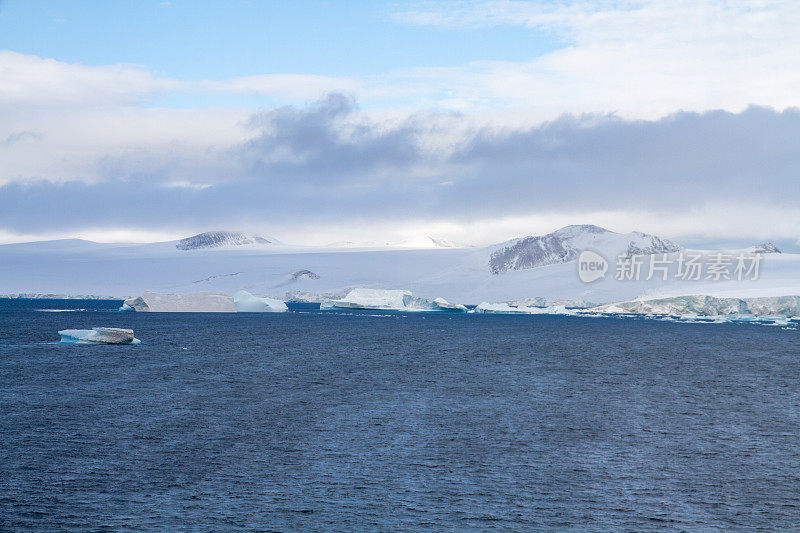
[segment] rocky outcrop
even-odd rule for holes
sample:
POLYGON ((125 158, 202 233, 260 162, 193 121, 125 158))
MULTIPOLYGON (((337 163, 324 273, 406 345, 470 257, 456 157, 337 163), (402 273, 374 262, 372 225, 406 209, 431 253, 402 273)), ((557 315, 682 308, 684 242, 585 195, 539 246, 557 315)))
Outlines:
POLYGON ((241 232, 223 231, 209 231, 186 238, 182 239, 176 243, 175 248, 186 251, 191 250, 205 249, 234 246, 240 246, 256 244, 270 244, 273 242, 260 236, 249 236, 241 232))
POLYGON ((598 251, 608 258, 622 256, 642 255, 677 252, 682 248, 674 242, 656 236, 638 232, 619 234, 594 225, 575 225, 565 227, 544 236, 531 236, 510 241, 496 246, 489 257, 489 269, 494 274, 498 274, 556 264, 569 262, 577 258, 581 251, 589 249, 598 251))

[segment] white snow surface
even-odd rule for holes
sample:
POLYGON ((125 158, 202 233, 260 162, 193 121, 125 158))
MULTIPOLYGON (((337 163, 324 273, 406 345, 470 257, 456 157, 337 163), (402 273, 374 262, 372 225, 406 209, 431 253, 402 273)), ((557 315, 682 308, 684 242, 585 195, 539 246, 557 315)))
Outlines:
POLYGON ((234 303, 237 312, 284 312, 288 311, 287 305, 281 300, 265 297, 261 297, 255 296, 245 290, 241 290, 234 294, 234 303))
POLYGON ((61 337, 61 343, 72 344, 139 344, 141 341, 135 338, 133 330, 129 329, 117 328, 95 327, 95 328, 83 330, 77 329, 62 330, 58 332, 61 337))
MULTIPOLYGON (((743 298, 800 295, 800 253, 764 254, 758 281, 719 280, 686 281, 675 279, 673 270, 666 281, 657 276, 648 281, 645 270, 641 281, 616 281, 613 263, 605 279, 588 284, 579 281, 575 260, 493 274, 490 267, 491 254, 523 239, 497 245, 471 249, 350 249, 302 248, 285 245, 223 247, 211 249, 177 250, 174 242, 143 244, 103 244, 74 240, 0 245, 0 294, 105 294, 120 297, 141 294, 144 289, 171 295, 206 292, 234 294, 238 290, 285 300, 344 300, 353 287, 405 291, 428 301, 438 297, 460 304, 523 301, 552 305, 556 302, 583 302, 599 305, 638 299, 651 299, 690 295, 743 298), (293 275, 301 271, 312 271, 316 277, 293 275)), ((610 260, 633 242, 635 248, 660 242, 646 235, 608 232, 597 227, 571 226, 552 233, 575 249, 589 247, 610 260)), ((236 310, 231 298, 220 294, 227 311, 236 310)), ((679 252, 671 252, 668 257, 674 260, 679 252)))
POLYGON ((145 290, 140 297, 125 299, 122 310, 127 306, 138 312, 236 312, 236 307, 233 298, 225 294, 214 292, 202 292, 183 294, 160 294, 145 290))

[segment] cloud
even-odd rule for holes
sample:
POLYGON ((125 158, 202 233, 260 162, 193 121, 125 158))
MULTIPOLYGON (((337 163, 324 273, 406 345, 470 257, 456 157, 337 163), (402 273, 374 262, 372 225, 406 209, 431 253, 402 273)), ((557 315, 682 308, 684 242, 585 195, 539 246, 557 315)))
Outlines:
POLYGON ((10 233, 74 232, 124 227, 163 232, 195 231, 216 227, 259 227, 287 240, 281 229, 289 229, 296 235, 316 226, 338 227, 362 233, 372 228, 451 224, 451 230, 485 225, 494 227, 497 240, 508 237, 497 222, 556 216, 560 220, 594 222, 586 217, 618 212, 618 220, 639 220, 641 229, 672 227, 685 234, 712 228, 719 233, 757 226, 765 238, 800 231, 800 189, 796 186, 800 164, 800 111, 752 107, 742 112, 677 113, 658 120, 626 120, 613 115, 569 115, 530 128, 452 126, 470 119, 450 114, 413 114, 400 120, 379 121, 359 111, 352 97, 335 93, 307 107, 284 107, 252 114, 244 125, 253 135, 229 146, 184 147, 181 152, 130 150, 124 155, 100 153, 83 169, 90 180, 61 182, 31 177, 0 186, 0 228, 10 233), (761 220, 744 220, 745 214, 761 220))
POLYGON ((566 43, 564 47, 525 62, 475 62, 453 69, 423 72, 423 79, 438 80, 463 102, 479 106, 483 103, 538 110, 546 117, 548 112, 617 112, 630 117, 655 118, 679 109, 690 110, 726 109, 738 111, 755 102, 780 108, 797 105, 796 87, 800 84, 800 34, 795 30, 800 21, 800 3, 789 1, 742 0, 734 3, 720 0, 682 0, 529 2, 492 1, 419 3, 395 13, 396 19, 407 24, 469 28, 513 25, 547 33, 566 43))
POLYGON ((264 74, 260 75, 239 77, 221 81, 204 81, 190 86, 194 90, 220 93, 266 95, 290 101, 315 99, 326 93, 335 91, 342 92, 356 92, 361 88, 360 83, 356 80, 344 77, 338 77, 303 74, 264 74))
POLYGON ((360 87, 353 79, 303 74, 267 74, 218 80, 187 81, 160 75, 141 65, 122 64, 110 65, 82 65, 8 51, 0 51, 0 105, 20 105, 44 107, 68 107, 128 106, 151 102, 170 94, 198 94, 261 95, 287 101, 299 101, 315 99, 330 91, 354 91, 360 87))
POLYGON ((134 65, 88 66, 67 63, 9 51, 0 51, 0 105, 29 105, 48 106, 130 104, 140 101, 143 96, 174 89, 180 85, 177 81, 157 77, 143 67, 134 65))
POLYGON ((468 2, 415 3, 399 7, 393 18, 402 24, 470 28, 512 25, 529 29, 533 40, 545 35, 560 48, 522 61, 491 61, 465 56, 462 63, 422 68, 392 69, 361 76, 327 76, 299 72, 265 73, 226 79, 191 81, 171 78, 137 65, 83 66, 11 52, 0 52, 0 104, 50 106, 136 105, 146 103, 191 101, 252 103, 251 96, 270 100, 268 105, 301 103, 330 92, 345 92, 355 95, 365 107, 455 110, 465 112, 506 110, 548 121, 564 113, 615 113, 628 118, 657 118, 679 110, 701 111, 719 109, 738 112, 755 103, 780 109, 800 105, 796 91, 800 83, 800 33, 800 2, 781 0, 766 2, 762 0, 650 0, 529 2, 502 0, 468 2))
POLYGON ((28 130, 9 133, 4 139, 0 139, 0 146, 8 146, 27 141, 37 141, 42 139, 42 135, 34 131, 28 130))

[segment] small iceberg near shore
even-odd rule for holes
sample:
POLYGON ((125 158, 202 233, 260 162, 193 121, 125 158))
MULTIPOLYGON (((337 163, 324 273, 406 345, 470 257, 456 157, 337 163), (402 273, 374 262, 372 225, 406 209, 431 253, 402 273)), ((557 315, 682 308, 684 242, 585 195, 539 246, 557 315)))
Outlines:
POLYGON ((58 332, 61 337, 61 343, 70 344, 138 344, 142 341, 134 337, 133 329, 98 327, 90 329, 75 329, 61 330, 58 332))
POLYGON ((463 305, 453 304, 442 298, 437 298, 433 300, 413 296, 411 292, 406 290, 375 289, 367 288, 356 288, 351 290, 342 299, 324 299, 320 304, 320 310, 341 309, 386 310, 413 312, 465 312, 468 310, 463 305))
POLYGON ((233 299, 235 306, 237 312, 287 312, 289 307, 281 300, 265 297, 257 297, 246 291, 240 290, 235 294, 233 299))

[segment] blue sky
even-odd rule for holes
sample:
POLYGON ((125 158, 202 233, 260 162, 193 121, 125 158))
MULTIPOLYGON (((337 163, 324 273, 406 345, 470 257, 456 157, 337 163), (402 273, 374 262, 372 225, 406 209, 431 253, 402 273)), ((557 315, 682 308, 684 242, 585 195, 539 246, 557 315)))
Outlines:
POLYGON ((559 38, 545 31, 520 27, 435 27, 404 24, 393 16, 401 5, 396 2, 364 1, 233 1, 183 0, 126 2, 7 0, 0 4, 0 47, 67 62, 94 65, 129 63, 144 65, 163 75, 190 80, 216 79, 270 73, 310 73, 334 76, 353 76, 378 74, 388 70, 417 67, 449 67, 480 60, 519 61, 534 58, 564 45, 559 38))
POLYGON ((625 232, 636 229, 683 241, 739 238, 796 240, 800 235, 797 159, 800 148, 800 31, 800 3, 790 0, 558 0, 481 0, 369 2, 146 1, 128 2, 0 0, 0 241, 77 236, 102 240, 156 240, 217 228, 253 230, 290 242, 315 244, 343 240, 404 240, 431 233, 457 241, 489 243, 527 234, 544 233, 570 223, 594 223, 625 232), (64 198, 102 198, 103 209, 57 209, 64 198))

